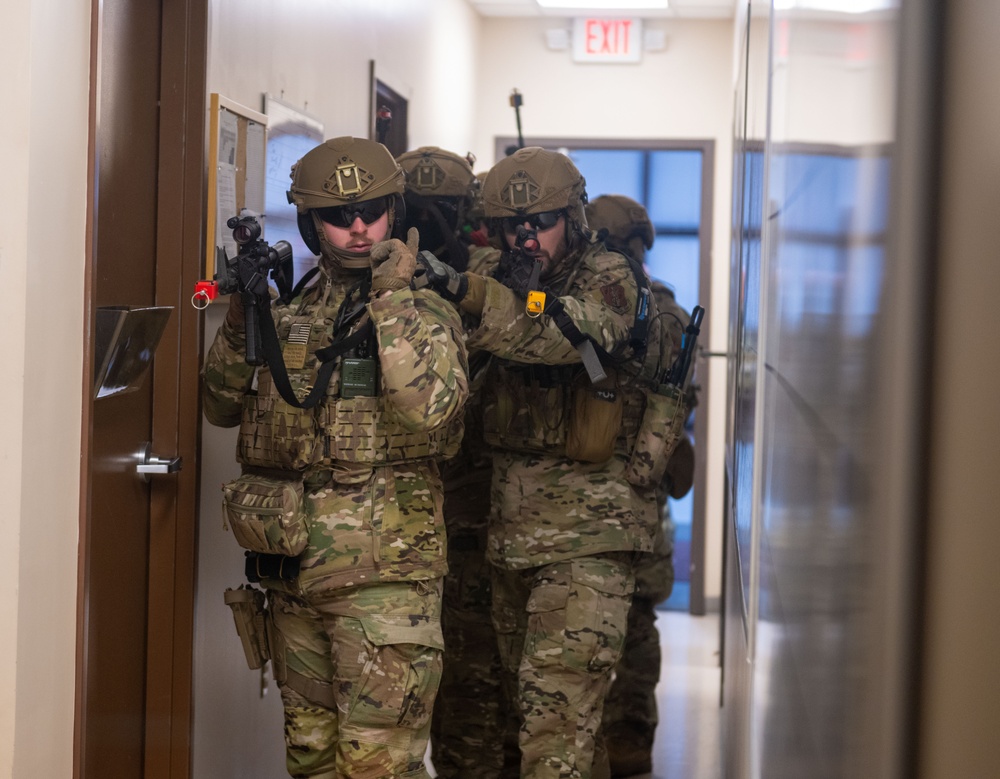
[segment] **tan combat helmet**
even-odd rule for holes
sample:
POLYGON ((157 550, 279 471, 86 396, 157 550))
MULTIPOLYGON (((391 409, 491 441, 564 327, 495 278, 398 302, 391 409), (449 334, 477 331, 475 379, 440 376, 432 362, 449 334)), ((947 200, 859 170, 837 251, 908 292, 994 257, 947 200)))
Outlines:
POLYGON ((432 146, 425 146, 401 154, 396 160, 405 173, 405 185, 407 192, 414 192, 427 198, 468 198, 470 188, 475 178, 472 167, 466 158, 452 152, 432 146))
POLYGON ((537 147, 525 147, 500 161, 488 172, 482 187, 483 206, 486 216, 494 222, 490 230, 497 230, 496 220, 506 217, 560 210, 566 211, 573 233, 583 234, 588 225, 584 209, 586 201, 585 180, 572 161, 565 154, 537 147))
POLYGON ((291 168, 291 186, 287 194, 288 201, 296 206, 300 232, 308 248, 317 254, 333 252, 345 267, 356 268, 367 267, 371 261, 367 255, 350 254, 332 251, 324 236, 316 210, 360 203, 386 197, 391 232, 399 238, 401 234, 404 212, 402 196, 404 189, 404 172, 383 145, 373 140, 345 136, 328 140, 310 150, 291 168))
POLYGON ((486 170, 475 174, 475 179, 470 188, 471 192, 472 206, 469 217, 470 222, 477 223, 480 221, 486 221, 486 217, 483 202, 483 184, 488 173, 486 170))
POLYGON ((606 230, 604 241, 608 248, 628 254, 640 263, 644 261, 645 251, 652 248, 655 234, 654 228, 646 210, 639 202, 622 195, 601 195, 586 205, 586 211, 589 227, 595 231, 606 230))
POLYGON ((420 236, 420 248, 428 250, 455 267, 463 269, 467 265, 468 253, 458 236, 464 237, 472 230, 467 221, 472 207, 473 187, 476 181, 469 159, 435 146, 424 146, 400 155, 396 160, 405 172, 405 198, 407 210, 407 228, 416 227, 420 236))

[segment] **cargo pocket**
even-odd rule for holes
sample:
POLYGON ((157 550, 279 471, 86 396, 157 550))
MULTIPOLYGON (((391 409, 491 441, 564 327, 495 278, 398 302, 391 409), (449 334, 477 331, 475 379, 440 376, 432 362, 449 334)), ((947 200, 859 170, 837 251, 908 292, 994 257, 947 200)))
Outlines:
POLYGON ((413 731, 425 726, 429 720, 441 677, 443 638, 439 620, 413 626, 410 617, 370 616, 360 618, 366 639, 372 646, 372 652, 352 702, 349 718, 352 727, 413 731))
POLYGON ((308 528, 303 507, 303 486, 301 477, 295 474, 285 479, 248 473, 224 485, 223 511, 237 541, 244 548, 258 553, 297 556, 305 549, 308 539, 308 528))
POLYGON ((569 667, 594 673, 609 673, 617 664, 623 652, 629 608, 634 587, 634 579, 621 564, 599 559, 583 559, 571 561, 571 581, 566 611, 566 639, 562 661, 569 667))
POLYGON ((528 615, 526 635, 524 641, 524 656, 529 657, 561 657, 564 652, 566 621, 570 591, 569 580, 542 584, 533 588, 528 599, 525 609, 528 615))

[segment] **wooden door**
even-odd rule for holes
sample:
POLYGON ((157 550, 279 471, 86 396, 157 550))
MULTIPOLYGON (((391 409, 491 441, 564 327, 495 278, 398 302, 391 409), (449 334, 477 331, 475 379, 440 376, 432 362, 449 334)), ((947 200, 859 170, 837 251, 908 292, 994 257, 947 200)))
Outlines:
POLYGON ((161 7, 161 0, 94 0, 92 70, 92 161, 90 285, 87 308, 91 325, 91 351, 96 308, 103 306, 170 306, 174 308, 152 365, 137 391, 99 398, 85 395, 84 502, 81 535, 81 571, 75 777, 183 777, 189 775, 191 646, 194 563, 194 524, 197 489, 196 445, 198 426, 197 371, 200 360, 198 318, 188 302, 194 281, 200 274, 207 0, 184 0, 161 7), (183 457, 182 471, 145 481, 135 470, 147 445, 159 457, 183 457))

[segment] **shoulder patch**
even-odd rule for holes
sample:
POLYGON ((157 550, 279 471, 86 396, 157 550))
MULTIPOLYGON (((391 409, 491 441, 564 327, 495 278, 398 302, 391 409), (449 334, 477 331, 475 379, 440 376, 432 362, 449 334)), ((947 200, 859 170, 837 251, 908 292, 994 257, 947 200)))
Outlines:
POLYGON ((600 288, 604 300, 607 305, 618 313, 622 313, 626 311, 628 307, 628 302, 624 288, 620 282, 606 285, 600 288))

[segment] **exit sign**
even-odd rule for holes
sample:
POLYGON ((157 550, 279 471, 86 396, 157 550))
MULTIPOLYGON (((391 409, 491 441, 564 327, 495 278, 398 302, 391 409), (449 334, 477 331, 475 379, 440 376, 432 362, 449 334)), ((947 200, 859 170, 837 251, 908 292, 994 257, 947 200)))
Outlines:
POLYGON ((582 18, 577 16, 574 20, 573 40, 574 60, 580 62, 595 62, 614 63, 639 62, 641 58, 642 40, 642 20, 638 18, 630 19, 582 18))

